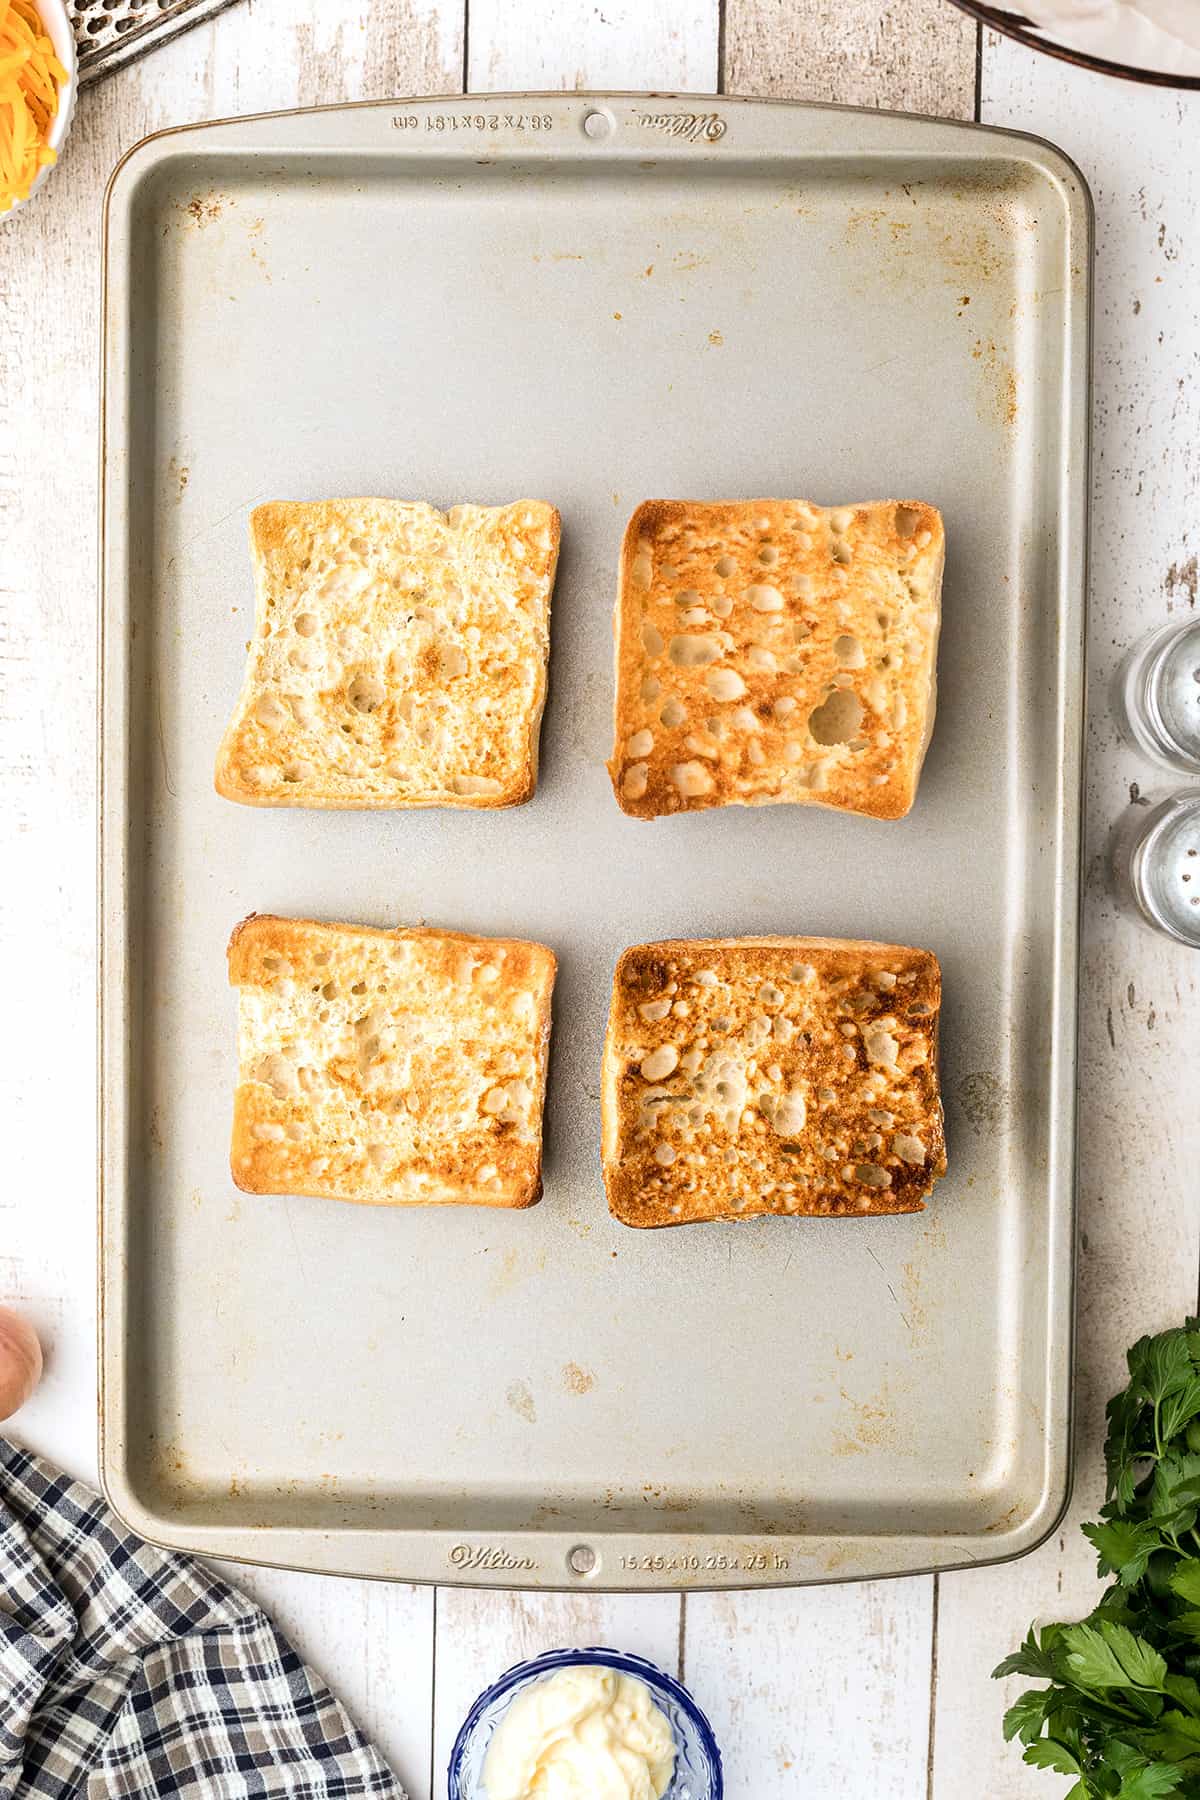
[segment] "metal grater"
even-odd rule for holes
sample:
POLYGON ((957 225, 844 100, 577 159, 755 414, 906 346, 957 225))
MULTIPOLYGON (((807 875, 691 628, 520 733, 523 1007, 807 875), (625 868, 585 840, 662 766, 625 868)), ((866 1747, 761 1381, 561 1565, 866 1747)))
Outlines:
POLYGON ((214 16, 233 0, 66 0, 77 43, 79 81, 81 85, 121 67, 190 27, 214 16))

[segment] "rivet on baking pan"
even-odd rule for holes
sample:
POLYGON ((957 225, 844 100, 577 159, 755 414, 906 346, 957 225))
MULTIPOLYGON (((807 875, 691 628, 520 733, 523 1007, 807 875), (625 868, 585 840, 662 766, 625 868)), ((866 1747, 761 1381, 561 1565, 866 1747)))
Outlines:
POLYGON ((585 114, 582 121, 582 127, 585 135, 594 140, 601 140, 610 136, 614 129, 614 121, 611 115, 604 111, 592 110, 585 114))
POLYGON ((599 1559, 594 1549, 587 1545, 577 1545, 568 1552, 567 1563, 571 1572, 580 1577, 587 1577, 596 1573, 599 1566, 599 1559))

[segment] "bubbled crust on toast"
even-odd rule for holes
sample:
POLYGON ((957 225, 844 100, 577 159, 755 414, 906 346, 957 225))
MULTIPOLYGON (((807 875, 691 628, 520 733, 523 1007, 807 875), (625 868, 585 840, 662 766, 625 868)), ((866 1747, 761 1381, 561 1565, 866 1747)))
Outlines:
POLYGON ((801 500, 657 501, 641 504, 627 527, 622 550, 616 618, 615 743, 609 769, 618 803, 631 816, 648 818, 730 804, 810 803, 895 820, 911 809, 933 720, 944 537, 940 513, 920 501, 889 501, 825 509, 801 500))
POLYGON ((251 515, 250 536, 256 579, 256 620, 241 695, 217 756, 216 790, 228 799, 261 806, 403 808, 420 806, 503 807, 527 801, 536 788, 539 729, 546 691, 550 603, 560 538, 560 515, 544 501, 524 500, 500 507, 457 506, 445 514, 424 503, 365 498, 264 504, 251 515))
POLYGON ((238 990, 239 1073, 234 1105, 231 1168, 235 1184, 249 1192, 310 1195, 376 1205, 451 1204, 527 1207, 541 1195, 541 1126, 555 957, 540 944, 431 930, 384 930, 253 914, 233 931, 228 950, 229 980, 238 990))
POLYGON ((902 946, 815 938, 749 938, 655 942, 625 950, 616 969, 602 1071, 603 1167, 610 1209, 624 1223, 642 1228, 773 1214, 861 1217, 919 1210, 946 1163, 937 1063, 940 969, 932 953, 902 946))

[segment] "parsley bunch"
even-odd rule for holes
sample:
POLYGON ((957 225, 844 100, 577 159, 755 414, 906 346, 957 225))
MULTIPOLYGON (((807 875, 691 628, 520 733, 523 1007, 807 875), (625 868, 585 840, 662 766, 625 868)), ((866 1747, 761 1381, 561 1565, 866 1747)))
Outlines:
POLYGON ((1022 1646, 994 1671, 996 1678, 1021 1673, 1051 1684, 1023 1692, 1004 1716, 1005 1738, 1021 1740, 1026 1763, 1077 1777, 1065 1800, 1200 1800, 1200 1322, 1192 1318, 1186 1325, 1140 1341, 1128 1352, 1129 1385, 1107 1404, 1107 1500, 1098 1523, 1081 1527, 1098 1552, 1098 1574, 1115 1578, 1087 1620, 1031 1630, 1022 1646))

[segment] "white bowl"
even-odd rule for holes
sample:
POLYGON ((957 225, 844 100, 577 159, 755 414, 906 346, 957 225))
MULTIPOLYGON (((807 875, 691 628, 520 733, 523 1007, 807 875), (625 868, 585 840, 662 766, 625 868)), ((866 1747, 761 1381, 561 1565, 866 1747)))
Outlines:
MULTIPOLYGON (((63 0, 33 0, 56 55, 67 73, 67 80, 60 86, 58 105, 47 140, 49 146, 59 155, 71 124, 78 82, 76 45, 72 25, 63 0)), ((42 168, 33 183, 27 201, 16 201, 8 214, 0 214, 0 222, 31 200, 56 164, 49 164, 42 168)))
POLYGON ((991 29, 1056 58, 1101 73, 1147 84, 1193 90, 1200 89, 1200 39, 1197 35, 1198 0, 1005 0, 1002 6, 978 0, 952 0, 954 4, 991 29))

